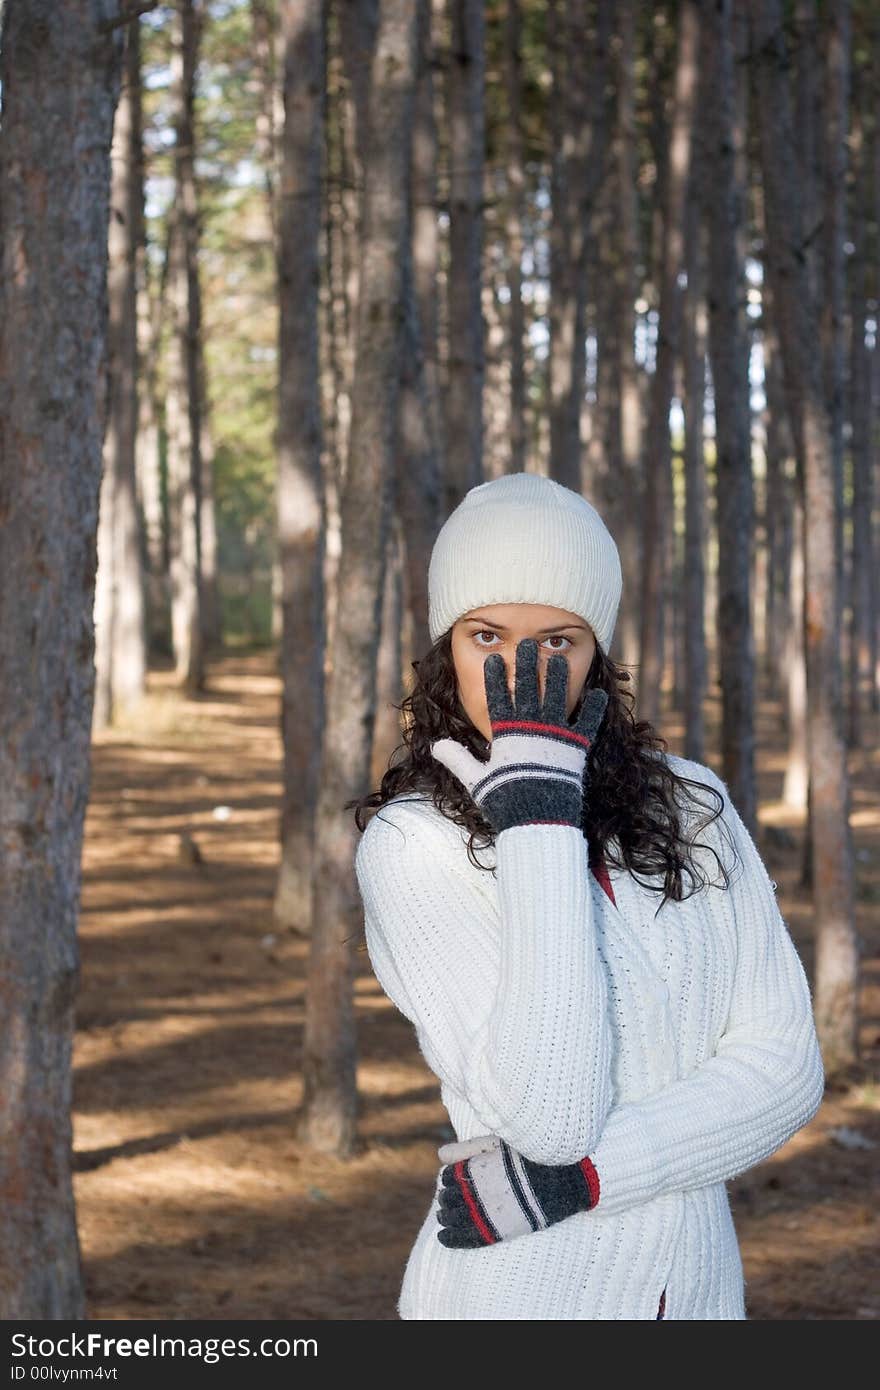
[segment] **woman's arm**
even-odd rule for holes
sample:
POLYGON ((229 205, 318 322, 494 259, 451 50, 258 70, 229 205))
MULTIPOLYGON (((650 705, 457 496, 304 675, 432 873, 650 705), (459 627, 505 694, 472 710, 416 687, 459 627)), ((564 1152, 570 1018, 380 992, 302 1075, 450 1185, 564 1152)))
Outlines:
POLYGON ((602 1183, 597 1212, 615 1212, 669 1191, 689 1189, 732 1178, 766 1158, 815 1115, 824 1095, 824 1071, 806 975, 777 903, 772 884, 754 842, 734 806, 725 783, 711 770, 702 766, 699 773, 726 797, 722 816, 734 839, 741 864, 733 868, 730 890, 737 929, 738 957, 728 1023, 714 1055, 689 1076, 638 1103, 624 1103, 611 1112, 598 1143, 587 1151, 602 1183))
POLYGON ((430 807, 395 802, 379 809, 366 828, 356 856, 357 879, 364 904, 367 943, 376 977, 397 1008, 414 1024, 422 1053, 438 1078, 467 1099, 483 1125, 533 1161, 556 1165, 576 1161, 599 1143, 612 1104, 611 1049, 606 977, 597 953, 586 839, 576 826, 535 824, 512 826, 496 835, 496 862, 500 923, 491 897, 478 889, 456 858, 465 854, 430 807), (474 972, 488 969, 499 978, 487 1016, 474 1017, 474 972))

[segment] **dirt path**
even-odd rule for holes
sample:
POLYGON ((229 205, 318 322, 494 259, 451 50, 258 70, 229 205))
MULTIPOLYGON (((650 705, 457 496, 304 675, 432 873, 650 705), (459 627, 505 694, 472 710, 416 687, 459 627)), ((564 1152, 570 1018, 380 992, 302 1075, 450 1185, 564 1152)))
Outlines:
MULTIPOLYGON (((271 918, 280 790, 279 687, 272 656, 258 653, 212 663, 207 694, 195 702, 174 695, 168 675, 151 672, 149 697, 136 725, 97 737, 84 854, 80 990, 74 1056, 75 1186, 90 1318, 392 1319, 406 1254, 431 1198, 439 1143, 449 1135, 437 1083, 416 1049, 412 1027, 388 1004, 362 955, 356 964, 362 1152, 348 1164, 307 1157, 291 1136, 298 1099, 306 944, 294 935, 276 937, 271 918)), ((880 1317, 880 967, 880 753, 851 757, 860 932, 864 940, 863 1067, 847 1089, 827 1096, 817 1117, 772 1158, 730 1185, 745 1267, 749 1315, 756 1319, 880 1317), (842 1128, 875 1143, 875 1149, 846 1147, 833 1137, 842 1128)), ((809 903, 795 888, 803 827, 791 825, 796 847, 766 857, 792 931, 811 970, 809 903)), ((781 824, 779 710, 766 705, 760 723, 762 819, 781 824)), ((662 729, 674 753, 680 748, 680 729, 669 718, 662 729)))

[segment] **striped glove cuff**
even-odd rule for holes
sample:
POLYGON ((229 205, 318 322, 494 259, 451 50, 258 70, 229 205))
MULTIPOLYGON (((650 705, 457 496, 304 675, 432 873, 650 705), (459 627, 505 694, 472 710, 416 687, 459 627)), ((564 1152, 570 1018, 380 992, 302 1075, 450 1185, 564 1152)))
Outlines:
POLYGON ((582 816, 584 769, 590 746, 589 738, 575 730, 534 721, 506 720, 493 725, 493 756, 487 773, 472 787, 473 798, 484 810, 491 824, 499 830, 517 824, 546 822, 580 825, 582 816))

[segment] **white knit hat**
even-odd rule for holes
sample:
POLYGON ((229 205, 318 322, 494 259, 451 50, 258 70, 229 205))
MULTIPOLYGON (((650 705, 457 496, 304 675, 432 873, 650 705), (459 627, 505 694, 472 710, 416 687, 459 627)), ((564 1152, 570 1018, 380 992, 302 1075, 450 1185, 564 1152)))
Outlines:
POLYGON ((578 615, 590 624, 598 644, 607 652, 613 634, 622 587, 622 573, 617 546, 596 509, 581 495, 542 475, 516 472, 472 488, 443 524, 432 550, 428 572, 430 637, 433 643, 463 614, 480 605, 498 603, 534 603, 557 607, 578 615))

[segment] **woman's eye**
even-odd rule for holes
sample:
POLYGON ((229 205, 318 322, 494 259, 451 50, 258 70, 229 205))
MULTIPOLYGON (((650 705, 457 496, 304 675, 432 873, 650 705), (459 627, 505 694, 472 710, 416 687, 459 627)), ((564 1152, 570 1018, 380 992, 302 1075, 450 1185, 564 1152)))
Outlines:
MULTIPOLYGON (((566 652, 573 644, 571 640, 561 634, 553 634, 544 640, 545 643, 554 643, 563 642, 569 645, 564 647, 556 645, 549 649, 553 652, 566 652)), ((481 639, 484 637, 493 638, 498 635, 489 630, 480 630, 474 633, 475 639, 481 639)), ((490 643, 477 640, 477 645, 484 647, 491 645, 490 643)))

